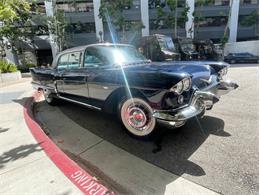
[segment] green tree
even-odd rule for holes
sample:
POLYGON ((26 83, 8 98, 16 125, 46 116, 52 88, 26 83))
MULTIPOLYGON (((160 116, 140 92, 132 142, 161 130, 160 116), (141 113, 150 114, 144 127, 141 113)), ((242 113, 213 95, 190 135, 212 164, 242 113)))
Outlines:
POLYGON ((257 33, 257 32, 259 24, 259 15, 258 11, 255 11, 251 12, 248 16, 244 17, 240 24, 243 26, 253 26, 255 33, 256 35, 257 33))
MULTIPOLYGON (((0 22, 1 20, 0 35, 1 40, 0 43, 1 51, 5 50, 7 46, 8 47, 4 39, 8 40, 9 43, 12 49, 15 54, 17 53, 17 45, 16 43, 20 41, 24 41, 29 38, 30 29, 26 26, 31 26, 31 19, 33 14, 34 14, 32 10, 31 9, 31 5, 34 3, 29 3, 25 0, 0 0, 0 22)), ((18 63, 18 59, 16 59, 15 63, 18 63)))
POLYGON ((47 22, 49 30, 50 31, 48 32, 52 34, 54 39, 53 41, 57 44, 58 48, 58 52, 63 51, 67 46, 67 42, 66 44, 68 34, 67 34, 69 27, 69 25, 65 17, 65 13, 63 11, 59 10, 57 10, 54 14, 54 16, 52 17, 47 17, 47 22))
POLYGON ((165 21, 163 23, 174 30, 174 36, 177 37, 177 32, 178 22, 180 22, 182 24, 187 22, 188 20, 188 16, 187 16, 190 9, 190 8, 186 2, 182 11, 180 19, 178 21, 178 14, 177 10, 178 4, 178 0, 166 0, 166 4, 157 4, 156 8, 157 10, 157 24, 161 23, 161 21, 165 21), (169 9, 169 13, 164 10, 165 5, 167 5, 169 9))
POLYGON ((204 8, 204 6, 211 4, 215 1, 213 0, 197 0, 196 3, 196 8, 194 12, 193 13, 194 20, 193 20, 195 31, 195 36, 198 36, 198 31, 200 26, 201 25, 199 24, 203 22, 207 18, 203 17, 202 12, 204 8))
POLYGON ((227 43, 229 39, 230 33, 229 25, 231 16, 231 9, 233 2, 233 0, 231 0, 231 3, 229 7, 228 20, 224 30, 224 33, 221 39, 220 40, 220 44, 222 51, 223 57, 224 55, 224 51, 226 44, 227 43))
POLYGON ((138 23, 130 23, 127 21, 123 12, 125 9, 130 7, 133 5, 133 1, 131 0, 101 0, 101 5, 99 11, 99 17, 102 18, 103 22, 108 22, 106 23, 112 22, 114 27, 116 27, 117 31, 121 31, 123 36, 121 39, 124 43, 126 40, 125 34, 126 30, 139 30, 144 27, 143 26, 142 22, 138 23))

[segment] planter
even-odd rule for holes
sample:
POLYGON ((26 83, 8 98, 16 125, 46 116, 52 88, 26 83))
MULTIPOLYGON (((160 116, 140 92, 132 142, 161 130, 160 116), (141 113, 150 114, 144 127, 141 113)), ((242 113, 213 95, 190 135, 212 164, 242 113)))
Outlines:
POLYGON ((21 76, 21 72, 19 71, 11 73, 0 73, 0 83, 4 83, 16 81, 20 80, 22 78, 21 76))

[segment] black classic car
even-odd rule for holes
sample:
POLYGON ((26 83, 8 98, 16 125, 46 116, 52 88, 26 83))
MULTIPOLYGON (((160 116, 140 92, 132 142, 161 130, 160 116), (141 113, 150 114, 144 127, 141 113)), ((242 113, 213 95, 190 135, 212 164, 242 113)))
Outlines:
POLYGON ((193 39, 184 37, 176 37, 178 38, 174 38, 173 41, 176 46, 178 50, 181 55, 181 60, 198 60, 199 58, 200 57, 198 52, 196 51, 196 47, 193 41, 193 39))
POLYGON ((196 50, 196 45, 194 44, 192 39, 184 37, 180 37, 172 39, 170 36, 168 36, 160 34, 154 34, 149 36, 145 36, 135 41, 134 44, 138 49, 144 56, 152 61, 170 61, 191 60, 196 60, 200 57, 198 52, 196 50))
POLYGON ((258 63, 259 61, 259 57, 247 52, 243 53, 229 53, 226 57, 225 55, 224 61, 232 64, 237 63, 258 63))
POLYGON ((208 60, 223 61, 223 56, 221 51, 217 49, 211 40, 194 40, 193 42, 196 48, 196 50, 199 54, 199 58, 202 60, 208 60))
POLYGON ((155 123, 162 122, 177 127, 184 125, 187 120, 196 116, 203 116, 204 112, 212 108, 214 103, 219 101, 220 96, 238 87, 238 84, 228 81, 224 81, 223 77, 227 72, 228 64, 221 62, 201 62, 197 61, 181 62, 171 62, 153 63, 142 55, 132 46, 124 44, 95 44, 93 45, 83 46, 74 48, 61 52, 54 60, 51 68, 34 68, 30 69, 33 79, 32 84, 38 90, 42 90, 46 100, 49 104, 54 105, 60 99, 80 104, 95 109, 111 113, 117 113, 125 128, 133 135, 141 138, 148 137, 158 130, 155 123))
POLYGON ((178 50, 171 37, 159 34, 153 34, 155 35, 145 36, 140 39, 137 39, 134 44, 138 49, 144 56, 152 61, 167 61, 172 60, 176 61, 181 60, 181 55, 178 50))

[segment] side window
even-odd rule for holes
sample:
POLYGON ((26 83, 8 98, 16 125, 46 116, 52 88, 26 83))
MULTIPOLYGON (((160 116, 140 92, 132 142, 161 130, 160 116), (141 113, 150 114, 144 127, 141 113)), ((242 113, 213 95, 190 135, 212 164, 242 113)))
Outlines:
POLYGON ((103 66, 104 64, 100 58, 101 57, 97 55, 99 54, 95 51, 93 50, 86 50, 84 58, 84 67, 96 67, 103 66))
POLYGON ((58 66, 57 65, 58 70, 66 69, 68 64, 69 55, 67 54, 62 55, 59 59, 58 66))
POLYGON ((71 69, 75 69, 80 67, 81 53, 82 52, 75 52, 68 54, 69 56, 68 63, 68 67, 66 68, 71 69))

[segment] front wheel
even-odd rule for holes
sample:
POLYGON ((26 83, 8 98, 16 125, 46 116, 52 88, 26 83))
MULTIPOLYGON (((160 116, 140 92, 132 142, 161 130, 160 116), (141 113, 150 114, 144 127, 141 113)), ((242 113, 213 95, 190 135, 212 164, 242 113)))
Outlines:
POLYGON ((126 100, 121 104, 120 111, 120 117, 122 122, 124 126, 128 131, 130 133, 136 137, 141 138, 147 138, 151 136, 154 133, 156 124, 156 119, 152 116, 153 112, 152 108, 150 106, 147 102, 140 98, 131 98, 126 100))

